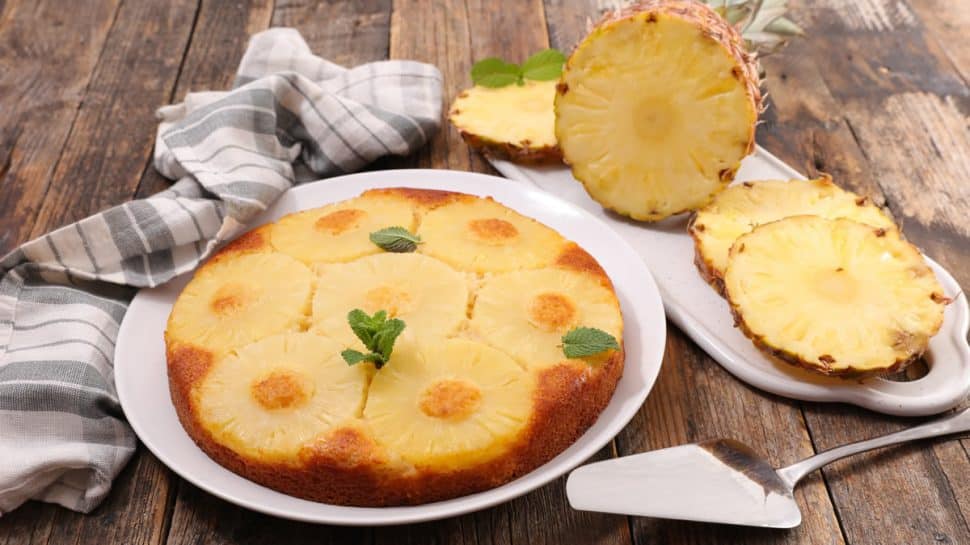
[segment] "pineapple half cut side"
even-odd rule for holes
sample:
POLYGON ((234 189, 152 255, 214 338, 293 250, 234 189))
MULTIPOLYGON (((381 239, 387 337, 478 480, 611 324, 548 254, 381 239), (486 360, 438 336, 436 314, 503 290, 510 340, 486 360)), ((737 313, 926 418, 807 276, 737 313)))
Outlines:
POLYGON ((942 324, 944 308, 948 301, 937 279, 918 250, 900 237, 898 231, 874 227, 843 218, 831 220, 814 216, 795 216, 762 225, 737 239, 731 249, 724 280, 727 297, 739 328, 761 349, 782 360, 826 375, 858 376, 898 371, 920 357, 942 324))
POLYGON ((845 218, 888 230, 897 230, 893 220, 869 199, 839 188, 827 174, 817 179, 782 181, 754 181, 732 186, 716 196, 713 202, 697 212, 687 230, 695 242, 695 263, 702 277, 723 295, 723 279, 730 249, 735 240, 758 225, 797 215, 815 215, 830 219, 845 218))
POLYGON ((542 81, 527 80, 521 85, 511 85, 499 88, 476 86, 460 92, 449 110, 449 119, 470 146, 499 157, 526 163, 544 163, 561 161, 561 155, 554 132, 554 114, 552 106, 556 90, 556 80, 542 81))
POLYGON ((732 181, 743 157, 753 150, 756 123, 762 104, 757 66, 753 56, 749 55, 737 30, 710 8, 697 2, 658 0, 643 2, 607 15, 577 47, 567 62, 555 98, 555 132, 566 163, 594 200, 607 208, 637 220, 655 221, 703 206, 732 181))

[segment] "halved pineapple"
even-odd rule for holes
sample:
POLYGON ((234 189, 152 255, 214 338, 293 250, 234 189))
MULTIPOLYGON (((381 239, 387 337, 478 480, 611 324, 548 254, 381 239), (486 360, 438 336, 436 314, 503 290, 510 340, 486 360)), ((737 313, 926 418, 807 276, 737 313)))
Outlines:
POLYGON ((561 157, 554 132, 554 118, 553 103, 557 81, 526 80, 523 85, 511 85, 499 88, 476 86, 461 92, 452 104, 449 114, 449 119, 470 146, 516 161, 533 162, 560 161, 561 157))
POLYGON ((724 279, 726 293, 740 328, 760 347, 784 360, 828 375, 859 375, 897 370, 918 358, 941 325, 947 300, 934 274, 916 248, 899 237, 898 231, 876 228, 846 219, 826 219, 814 216, 797 216, 762 225, 737 239, 732 247, 724 279))
POLYGON ((292 256, 306 263, 331 263, 348 261, 364 255, 373 254, 383 251, 369 240, 370 233, 387 227, 398 226, 413 231, 415 220, 413 205, 405 198, 381 192, 364 193, 359 197, 327 206, 287 215, 271 226, 271 241, 276 250, 292 256))
POLYGON ((271 336, 241 348, 237 352, 217 361, 194 390, 193 395, 201 423, 220 443, 239 453, 267 462, 293 463, 302 446, 333 428, 356 416, 362 410, 367 382, 367 365, 348 366, 339 355, 343 346, 332 340, 307 331, 271 336))
POLYGON ((615 293, 592 275, 561 269, 542 269, 532 271, 511 272, 486 278, 476 296, 469 332, 511 355, 530 369, 540 369, 567 360, 562 351, 562 336, 571 329, 580 326, 598 328, 622 340, 622 317, 615 293))
POLYGON ((565 160, 572 168, 573 175, 584 184, 590 196, 605 207, 638 220, 654 221, 703 206, 733 179, 742 158, 753 150, 756 120, 762 106, 757 67, 753 57, 746 53, 739 32, 708 7, 693 1, 652 0, 606 16, 577 47, 567 62, 555 100, 555 132, 565 160))
POLYGON ((892 220, 868 199, 842 189, 835 185, 828 176, 812 180, 772 181, 746 182, 730 187, 716 197, 712 203, 700 210, 692 221, 689 231, 695 242, 696 257, 695 262, 703 277, 719 291, 723 291, 721 284, 730 248, 736 239, 758 225, 795 215, 814 215, 830 219, 845 218, 889 230, 897 229, 892 220))
POLYGON ((217 259, 200 269, 178 298, 169 317, 166 332, 167 340, 204 347, 217 354, 242 346, 264 336, 300 328, 309 310, 313 275, 308 267, 287 255, 275 253, 253 253, 235 256, 231 259, 217 259))
POLYGON ((417 230, 424 242, 419 246, 418 251, 437 258, 459 269, 477 272, 502 271, 545 266, 553 262, 565 243, 561 236, 553 230, 490 199, 459 199, 429 211, 423 218, 417 230))
POLYGON ((405 321, 408 332, 423 339, 442 337, 452 334, 465 319, 469 296, 469 287, 467 277, 437 260, 417 253, 385 253, 361 258, 351 263, 318 266, 318 286, 313 299, 312 328, 336 339, 348 346, 358 347, 359 342, 349 326, 347 316, 349 311, 359 308, 370 314, 384 309, 390 318, 399 318, 405 321))
POLYGON ((465 339, 453 339, 424 345, 405 344, 395 351, 389 363, 376 374, 370 386, 364 416, 377 441, 402 457, 405 461, 420 467, 433 467, 437 471, 465 467, 492 459, 508 451, 528 422, 533 410, 533 377, 502 352, 483 344, 465 339))

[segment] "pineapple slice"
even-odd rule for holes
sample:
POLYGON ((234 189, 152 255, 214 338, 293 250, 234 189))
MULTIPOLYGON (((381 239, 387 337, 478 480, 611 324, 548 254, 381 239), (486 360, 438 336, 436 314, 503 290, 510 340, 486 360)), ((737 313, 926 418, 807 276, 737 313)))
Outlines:
POLYGON ((266 462, 294 463, 302 446, 333 428, 359 415, 362 409, 368 377, 367 365, 348 366, 339 355, 342 346, 332 340, 307 331, 271 336, 241 348, 235 353, 217 361, 194 391, 193 396, 202 425, 211 432, 218 443, 227 446, 236 452, 266 462))
POLYGON ((730 248, 736 239, 758 225, 795 215, 815 215, 829 219, 848 218, 865 224, 890 230, 897 229, 892 220, 868 199, 842 189, 835 185, 828 176, 813 180, 771 181, 747 182, 733 186, 720 193, 711 204, 698 211, 688 230, 695 242, 696 257, 695 262, 703 277, 719 291, 723 292, 722 280, 730 248))
POLYGON ((253 253, 235 256, 231 259, 215 259, 199 270, 178 298, 168 320, 166 336, 169 340, 199 346, 220 354, 256 340, 261 337, 299 328, 309 312, 313 275, 309 268, 291 257, 276 253, 253 253))
POLYGON ((292 256, 306 263, 324 263, 345 262, 366 255, 383 251, 369 240, 370 233, 386 227, 399 226, 413 231, 415 220, 414 206, 407 199, 385 192, 367 192, 357 198, 285 216, 272 226, 271 241, 276 250, 292 256))
POLYGON ((581 326, 598 328, 622 340, 622 317, 616 295, 595 276, 574 271, 558 269, 541 269, 532 271, 513 272, 486 278, 476 297, 469 329, 471 335, 478 337, 510 354, 530 369, 542 369, 567 360, 561 349, 563 335, 575 327, 581 326))
POLYGON ((376 374, 370 386, 363 416, 377 440, 405 461, 420 467, 432 467, 437 472, 466 467, 493 459, 509 450, 529 422, 533 409, 534 378, 510 358, 494 348, 466 339, 452 339, 421 346, 409 342, 396 349, 389 363, 376 374))
POLYGON ((651 0, 608 15, 577 47, 566 64, 555 100, 555 130, 564 158, 592 198, 607 208, 635 219, 653 221, 703 206, 732 181, 742 158, 753 150, 755 127, 762 105, 757 67, 753 57, 746 53, 739 32, 707 6, 689 1, 651 0))
POLYGON ((469 296, 469 287, 466 277, 438 260, 416 253, 384 253, 358 259, 352 263, 323 265, 318 267, 318 287, 313 299, 312 329, 358 349, 362 346, 349 326, 347 318, 348 311, 359 308, 370 314, 384 309, 390 318, 399 318, 405 321, 408 333, 423 338, 451 335, 465 319, 469 296))
POLYGON ((418 247, 418 251, 437 258, 459 269, 477 272, 508 271, 523 268, 535 268, 552 264, 565 242, 561 236, 553 230, 530 218, 521 215, 491 199, 470 198, 457 200, 433 209, 424 216, 418 229, 424 243, 418 247))
POLYGON ((759 347, 784 360, 827 375, 858 375, 898 370, 918 358, 941 325, 946 299, 939 283, 918 250, 899 236, 898 231, 876 228, 846 219, 826 219, 813 216, 797 216, 762 225, 739 238, 732 247, 724 279, 726 294, 740 327, 759 347))
POLYGON ((476 86, 461 92, 452 104, 449 114, 449 119, 470 146, 513 160, 527 162, 549 162, 562 160, 554 132, 554 117, 553 104, 557 81, 540 81, 526 80, 523 85, 511 85, 499 88, 476 86))

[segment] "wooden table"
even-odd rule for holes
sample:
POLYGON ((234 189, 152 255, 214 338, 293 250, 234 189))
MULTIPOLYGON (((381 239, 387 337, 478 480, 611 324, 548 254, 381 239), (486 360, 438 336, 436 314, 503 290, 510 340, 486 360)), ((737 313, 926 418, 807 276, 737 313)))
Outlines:
MULTIPOLYGON (((447 100, 468 84, 471 62, 492 54, 518 60, 547 45, 569 50, 604 0, 517 0, 500 3, 486 0, 340 0, 318 5, 302 0, 126 0, 47 1, 0 0, 0 251, 124 200, 155 193, 168 185, 151 167, 155 107, 178 100, 189 90, 227 88, 250 33, 275 25, 296 26, 318 54, 347 65, 392 57, 434 62, 444 74, 447 100)), ((328 543, 666 543, 970 544, 970 466, 966 441, 936 441, 873 453, 837 463, 808 479, 796 494, 806 520, 793 531, 761 530, 582 513, 567 507, 562 479, 520 499, 486 511, 443 521, 396 528, 354 529, 293 523, 245 511, 203 492, 179 478, 141 447, 104 504, 88 516, 33 502, 0 519, 0 544, 167 543, 323 544, 328 543)), ((791 4, 808 35, 765 61, 770 104, 758 133, 759 143, 804 173, 829 172, 839 182, 885 203, 914 242, 953 272, 963 286, 970 286, 970 39, 970 3, 966 0, 797 0, 791 4)), ((720 436, 736 437, 756 446, 780 466, 832 446, 915 424, 915 420, 885 417, 849 406, 802 403, 764 394, 734 379, 675 328, 670 328, 665 361, 657 384, 637 417, 598 459, 720 436)), ((492 172, 489 166, 447 126, 414 158, 381 161, 375 168, 418 166, 492 172)))

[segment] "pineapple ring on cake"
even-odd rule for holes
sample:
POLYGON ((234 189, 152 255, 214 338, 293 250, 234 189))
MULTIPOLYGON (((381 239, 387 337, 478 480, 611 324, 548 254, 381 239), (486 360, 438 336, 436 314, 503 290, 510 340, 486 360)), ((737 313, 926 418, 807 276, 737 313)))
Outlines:
POLYGON ((755 127, 762 103, 755 59, 746 53, 739 33, 712 9, 698 2, 653 0, 608 15, 580 43, 567 61, 555 99, 556 135, 565 160, 576 179, 583 183, 590 196, 607 208, 637 220, 654 221, 701 207, 732 181, 742 159, 753 150, 755 127))
POLYGON ((350 263, 322 265, 318 269, 318 282, 313 301, 313 329, 333 337, 357 349, 359 342, 348 324, 347 313, 358 307, 370 315, 380 310, 386 311, 389 318, 399 318, 405 321, 408 332, 423 338, 442 337, 452 334, 465 319, 469 296, 469 287, 465 276, 438 260, 416 253, 385 253, 364 257, 350 263))
POLYGON ((551 264, 566 242, 557 232, 534 220, 521 215, 489 198, 484 199, 469 197, 437 207, 423 216, 418 232, 423 241, 417 251, 441 260, 458 269, 475 272, 491 272, 542 267, 551 264))
POLYGON ((947 300, 938 281, 918 250, 893 230, 877 228, 846 219, 826 219, 814 216, 796 216, 761 225, 737 239, 732 247, 724 280, 727 296, 740 328, 757 346, 783 360, 827 375, 863 375, 895 371, 918 359, 926 349, 929 339, 940 329, 947 300))
POLYGON ((372 191, 353 199, 323 207, 290 214, 282 218, 272 226, 270 235, 273 247, 278 251, 292 256, 306 263, 325 263, 344 262, 366 255, 383 251, 369 240, 370 233, 387 227, 398 226, 413 231, 415 220, 414 204, 410 200, 388 192, 372 191))
POLYGON ((192 280, 182 291, 171 312, 166 329, 166 341, 170 343, 199 346, 219 354, 239 347, 265 336, 288 330, 295 330, 302 324, 309 309, 313 274, 305 265, 286 255, 262 252, 238 254, 231 245, 208 264, 200 269, 192 280))
POLYGON ((472 334, 495 346, 500 347, 530 369, 541 369, 567 360, 562 351, 562 336, 570 330, 579 326, 599 328, 618 339, 622 339, 622 320, 619 303, 614 292, 598 275, 580 271, 556 268, 498 274, 485 279, 476 297, 469 329, 472 334))
POLYGON ((306 442, 357 415, 363 404, 367 378, 366 366, 348 366, 339 355, 343 347, 333 340, 308 332, 292 332, 268 337, 246 346, 216 362, 193 390, 193 398, 199 422, 217 442, 242 455, 258 457, 264 461, 280 461, 290 464, 306 442))
POLYGON ((696 256, 695 263, 702 276, 719 292, 723 293, 722 281, 730 248, 736 239, 758 225, 796 215, 814 215, 830 219, 845 218, 876 227, 892 230, 896 229, 894 222, 878 207, 868 199, 842 189, 833 183, 830 176, 812 180, 771 181, 746 182, 730 187, 718 195, 712 203, 697 212, 688 230, 694 240, 696 256))
POLYGON ((466 339, 452 339, 417 347, 412 345, 396 350, 389 363, 376 374, 370 386, 363 417, 373 431, 375 440, 417 467, 431 467, 437 472, 478 464, 496 458, 509 450, 530 419, 533 408, 533 377, 508 356, 492 347, 466 339))

